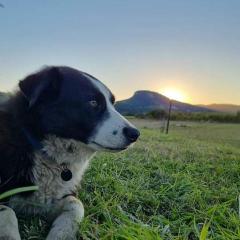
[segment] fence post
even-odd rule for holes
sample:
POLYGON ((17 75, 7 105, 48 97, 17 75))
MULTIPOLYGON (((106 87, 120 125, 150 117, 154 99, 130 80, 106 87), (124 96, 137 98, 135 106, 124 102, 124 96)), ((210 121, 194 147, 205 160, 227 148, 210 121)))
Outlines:
POLYGON ((172 103, 172 99, 169 99, 169 107, 168 116, 167 123, 166 134, 168 134, 169 130, 170 119, 171 117, 172 103))

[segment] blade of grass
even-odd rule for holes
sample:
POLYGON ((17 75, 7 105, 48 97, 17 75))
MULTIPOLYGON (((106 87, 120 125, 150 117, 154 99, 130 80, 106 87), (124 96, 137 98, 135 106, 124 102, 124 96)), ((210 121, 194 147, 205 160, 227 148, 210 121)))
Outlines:
POLYGON ((202 240, 206 240, 207 238, 208 232, 211 222, 210 220, 208 223, 204 223, 204 224, 201 231, 200 236, 200 238, 198 239, 202 240))
POLYGON ((25 187, 13 189, 3 193, 4 194, 0 194, 0 200, 4 199, 11 196, 15 195, 19 193, 34 191, 37 191, 39 189, 38 186, 28 186, 30 187, 25 187))

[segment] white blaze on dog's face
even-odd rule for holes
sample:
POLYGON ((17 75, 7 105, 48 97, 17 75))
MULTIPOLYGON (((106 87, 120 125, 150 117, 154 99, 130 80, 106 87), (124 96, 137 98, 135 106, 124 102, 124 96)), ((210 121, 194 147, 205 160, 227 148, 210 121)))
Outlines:
POLYGON ((125 118, 119 113, 115 109, 112 102, 110 100, 112 95, 109 89, 98 80, 86 74, 83 74, 90 80, 91 80, 95 87, 104 95, 106 103, 106 111, 108 112, 107 117, 103 120, 97 125, 93 135, 90 137, 88 145, 96 150, 105 150, 120 151, 125 149, 132 144, 137 140, 140 134, 138 130, 125 118))

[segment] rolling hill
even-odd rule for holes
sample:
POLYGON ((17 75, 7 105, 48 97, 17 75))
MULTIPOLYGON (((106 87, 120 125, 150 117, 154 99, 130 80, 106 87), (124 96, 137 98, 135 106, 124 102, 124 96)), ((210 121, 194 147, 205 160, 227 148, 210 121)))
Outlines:
MULTIPOLYGON (((134 93, 134 95, 130 98, 125 100, 119 101, 115 104, 116 109, 121 113, 124 114, 141 114, 149 112, 153 110, 160 109, 162 109, 167 110, 169 106, 169 99, 165 96, 161 94, 154 92, 141 90, 143 91, 138 91, 134 93)), ((215 111, 201 106, 197 106, 173 100, 172 103, 173 103, 172 108, 173 111, 186 112, 211 112, 215 111)))

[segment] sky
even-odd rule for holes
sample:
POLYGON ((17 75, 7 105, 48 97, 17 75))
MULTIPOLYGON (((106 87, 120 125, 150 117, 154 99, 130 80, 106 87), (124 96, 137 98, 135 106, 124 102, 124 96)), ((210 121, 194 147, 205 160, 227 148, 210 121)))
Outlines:
POLYGON ((77 68, 89 73, 104 82, 113 92, 118 100, 130 97, 136 90, 150 90, 162 93, 169 91, 174 91, 181 95, 184 101, 194 104, 227 103, 240 104, 240 0, 102 0, 4 0, 0 0, 4 7, 0 7, 0 91, 9 91, 15 88, 18 82, 28 74, 46 65, 65 65, 77 68))

